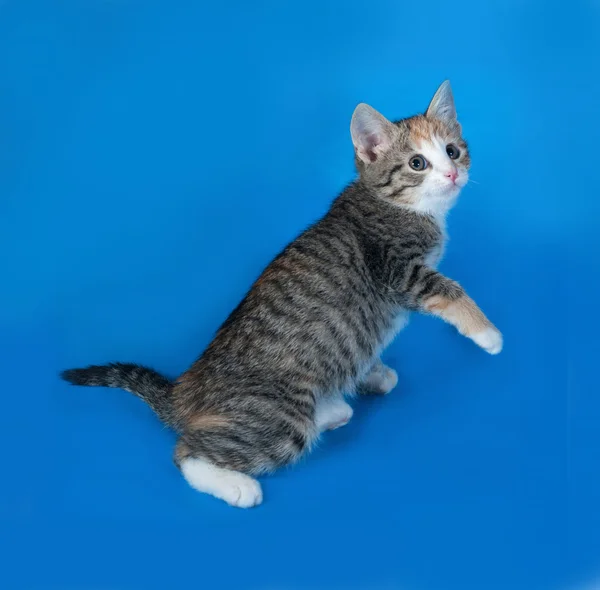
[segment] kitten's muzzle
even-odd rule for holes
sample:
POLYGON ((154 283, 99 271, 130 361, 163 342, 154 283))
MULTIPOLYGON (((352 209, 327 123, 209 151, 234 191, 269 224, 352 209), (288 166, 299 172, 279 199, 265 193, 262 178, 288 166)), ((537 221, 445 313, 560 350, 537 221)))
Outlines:
POLYGON ((450 179, 453 184, 456 184, 456 180, 458 177, 458 172, 456 168, 450 170, 444 174, 445 177, 450 179))

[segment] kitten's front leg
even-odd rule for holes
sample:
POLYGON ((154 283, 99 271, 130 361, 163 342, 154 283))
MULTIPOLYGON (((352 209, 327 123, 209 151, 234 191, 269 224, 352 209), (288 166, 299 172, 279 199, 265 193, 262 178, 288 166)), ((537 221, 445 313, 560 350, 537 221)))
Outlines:
POLYGON ((418 266, 412 268, 405 290, 418 309, 435 315, 456 327, 460 333, 471 339, 490 354, 497 354, 502 350, 503 342, 502 335, 470 297, 465 292, 460 285, 434 270, 424 266, 418 266))
POLYGON ((377 359, 373 366, 359 384, 357 389, 359 394, 388 394, 397 384, 398 380, 398 376, 395 370, 383 364, 381 360, 377 359))
POLYGON ((352 417, 353 413, 352 407, 346 403, 342 395, 334 395, 332 396, 324 397, 317 400, 315 415, 315 424, 318 431, 333 430, 347 424, 352 417))
POLYGON ((461 334, 465 335, 490 354, 495 355, 502 351, 503 343, 502 334, 486 317, 477 305, 466 294, 454 301, 440 296, 433 296, 424 302, 424 309, 429 312, 440 317, 455 326, 461 334))

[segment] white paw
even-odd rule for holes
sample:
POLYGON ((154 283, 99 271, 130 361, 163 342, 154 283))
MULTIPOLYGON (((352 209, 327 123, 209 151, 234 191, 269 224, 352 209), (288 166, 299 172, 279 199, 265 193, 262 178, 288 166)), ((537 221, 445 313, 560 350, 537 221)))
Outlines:
POLYGON ((316 424, 319 431, 328 430, 333 430, 347 424, 353 416, 353 410, 350 405, 341 399, 326 399, 319 400, 317 407, 316 424))
POLYGON ((261 487, 258 481, 244 474, 234 472, 223 477, 218 490, 215 496, 219 497, 232 506, 243 508, 248 508, 256 506, 262 503, 263 496, 261 487))
POLYGON ((471 339, 482 348, 492 355, 498 354, 502 350, 503 344, 503 338, 501 333, 494 327, 489 327, 483 331, 476 333, 471 336, 471 339))
POLYGON ((337 417, 332 419, 329 423, 325 425, 324 430, 334 430, 348 424, 353 415, 353 409, 347 404, 345 411, 339 413, 337 417))
POLYGON ((388 367, 385 367, 384 371, 379 374, 379 380, 377 384, 377 390, 383 394, 387 394, 388 393, 395 388, 398 382, 398 375, 396 371, 388 367))
POLYGON ((181 462, 181 470, 184 477, 194 489, 214 496, 235 507, 247 508, 259 505, 262 501, 262 490, 259 482, 249 476, 239 472, 218 467, 202 459, 188 458, 181 462))
POLYGON ((398 382, 398 375, 396 371, 386 366, 381 366, 381 367, 371 372, 359 386, 359 391, 364 393, 387 394, 395 388, 398 382))

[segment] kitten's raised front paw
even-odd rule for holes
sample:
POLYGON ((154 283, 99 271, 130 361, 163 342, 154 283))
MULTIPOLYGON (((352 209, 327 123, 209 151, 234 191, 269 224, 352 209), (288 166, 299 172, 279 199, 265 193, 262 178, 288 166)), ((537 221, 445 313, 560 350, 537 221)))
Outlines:
POLYGON ((494 355, 501 352, 503 345, 503 338, 501 333, 494 327, 490 327, 482 331, 471 335, 471 339, 488 353, 494 355))

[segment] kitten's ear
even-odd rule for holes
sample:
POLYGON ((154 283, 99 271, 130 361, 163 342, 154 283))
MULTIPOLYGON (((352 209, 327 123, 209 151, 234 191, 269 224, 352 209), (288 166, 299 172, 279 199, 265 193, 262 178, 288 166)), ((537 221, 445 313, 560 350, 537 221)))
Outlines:
POLYGON ((368 164, 374 161, 389 149, 397 132, 396 127, 382 115, 367 104, 361 103, 356 108, 353 115, 351 123, 351 134, 353 143, 355 147, 357 156, 364 162, 368 164))
POLYGON ((426 113, 426 117, 439 119, 447 123, 452 123, 457 121, 457 115, 453 96, 449 80, 445 80, 439 87, 430 103, 426 113))

